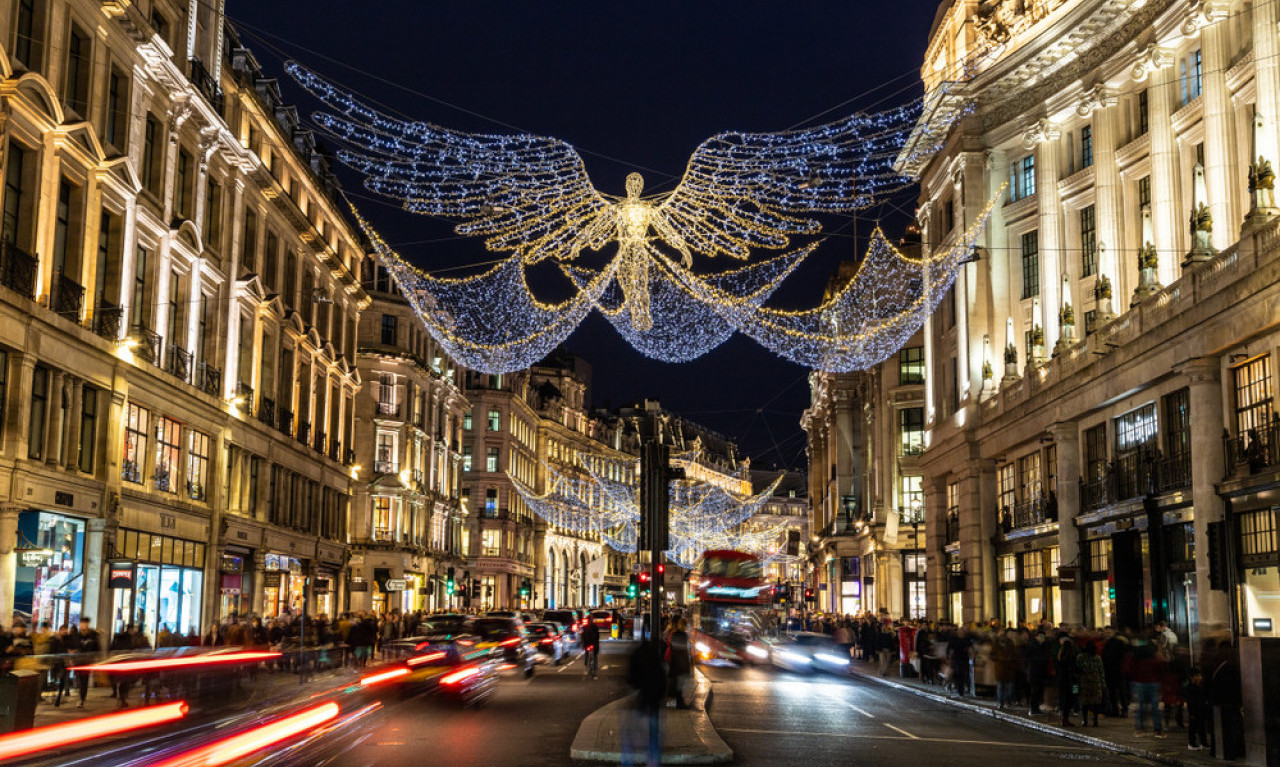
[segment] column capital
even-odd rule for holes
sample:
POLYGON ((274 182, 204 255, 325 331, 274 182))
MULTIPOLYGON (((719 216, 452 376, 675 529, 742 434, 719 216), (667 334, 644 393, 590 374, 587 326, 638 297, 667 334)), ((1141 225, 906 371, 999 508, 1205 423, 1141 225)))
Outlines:
POLYGON ((1184 37, 1192 37, 1199 33, 1202 29, 1228 17, 1228 9, 1225 4, 1216 0, 1196 0, 1192 5, 1191 11, 1180 26, 1180 31, 1184 37))
POLYGON ((1118 103, 1118 98, 1107 88, 1100 83, 1085 92, 1076 108, 1077 115, 1082 118, 1087 118, 1097 110, 1113 106, 1118 103))
POLYGON ((1024 129, 1022 143, 1025 149, 1029 150, 1033 149, 1039 144, 1060 138, 1061 132, 1059 127, 1046 118, 1041 118, 1024 129))
POLYGON ((1079 431, 1077 423, 1073 421, 1061 421, 1050 424, 1047 430, 1056 442, 1060 444, 1067 443, 1074 443, 1079 441, 1079 431))
POLYGON ((1150 74, 1174 63, 1174 58, 1171 52, 1153 43, 1137 55, 1130 69, 1130 76, 1133 80, 1140 81, 1146 80, 1150 74))
POLYGON ((1221 365, 1220 358, 1216 356, 1205 356, 1191 359, 1175 368, 1175 372, 1186 377, 1189 384, 1219 384, 1221 379, 1221 365))

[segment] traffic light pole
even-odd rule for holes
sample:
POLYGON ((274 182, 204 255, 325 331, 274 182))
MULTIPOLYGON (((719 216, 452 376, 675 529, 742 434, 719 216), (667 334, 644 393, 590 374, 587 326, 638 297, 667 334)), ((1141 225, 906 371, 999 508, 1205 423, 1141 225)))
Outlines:
POLYGON ((656 646, 661 642, 661 626, 663 583, 663 564, 664 552, 668 545, 669 482, 673 475, 669 466, 669 447, 654 439, 645 443, 642 454, 640 491, 641 523, 639 532, 641 539, 639 549, 649 551, 650 599, 648 622, 649 630, 649 641, 656 646))

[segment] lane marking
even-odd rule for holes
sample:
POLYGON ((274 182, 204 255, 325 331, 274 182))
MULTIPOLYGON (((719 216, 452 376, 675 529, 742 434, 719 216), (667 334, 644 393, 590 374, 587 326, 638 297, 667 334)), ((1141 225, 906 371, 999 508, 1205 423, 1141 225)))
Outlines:
POLYGON ((869 718, 873 719, 877 718, 874 715, 862 708, 846 701, 841 700, 840 702, 859 713, 869 718))
MULTIPOLYGON (((833 737, 851 739, 884 740, 899 741, 907 739, 896 735, 881 735, 840 732, 798 731, 724 727, 716 727, 717 731, 767 735, 784 735, 812 737, 833 737)), ((974 745, 1016 748, 1029 748, 1059 751, 1079 751, 1082 746, 1088 748, 1087 744, 1077 744, 1068 746, 1037 743, 1023 743, 962 739, 923 737, 917 737, 913 739, 923 742, 931 742, 964 745, 974 745)))
POLYGON ((919 737, 896 726, 888 723, 884 723, 884 726, 897 732, 913 740, 920 740, 919 737))

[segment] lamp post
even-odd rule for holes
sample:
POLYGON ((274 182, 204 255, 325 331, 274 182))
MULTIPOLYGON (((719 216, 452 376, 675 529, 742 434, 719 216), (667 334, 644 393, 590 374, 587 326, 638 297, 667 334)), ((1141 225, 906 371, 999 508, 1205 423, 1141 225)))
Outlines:
POLYGON ((907 617, 916 618, 912 597, 911 580, 920 580, 920 566, 919 555, 920 551, 919 538, 919 527, 922 520, 922 512, 923 504, 920 498, 916 497, 909 502, 910 516, 912 527, 912 539, 911 560, 914 577, 910 580, 904 577, 907 592, 905 596, 905 600, 907 617))

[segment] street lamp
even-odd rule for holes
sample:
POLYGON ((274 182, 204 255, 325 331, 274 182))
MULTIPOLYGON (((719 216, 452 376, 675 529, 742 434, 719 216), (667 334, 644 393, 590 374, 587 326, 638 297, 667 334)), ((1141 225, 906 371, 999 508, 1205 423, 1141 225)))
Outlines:
MULTIPOLYGON (((917 580, 919 580, 920 572, 920 561, 919 554, 920 550, 918 534, 918 530, 922 517, 922 509, 923 505, 921 499, 917 497, 910 501, 910 506, 912 514, 912 521, 913 531, 912 544, 913 566, 917 580)), ((911 600, 911 594, 908 594, 908 611, 912 617, 916 617, 911 600)))

